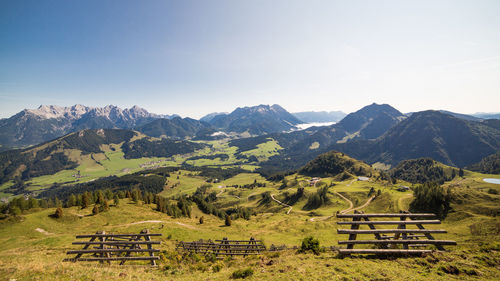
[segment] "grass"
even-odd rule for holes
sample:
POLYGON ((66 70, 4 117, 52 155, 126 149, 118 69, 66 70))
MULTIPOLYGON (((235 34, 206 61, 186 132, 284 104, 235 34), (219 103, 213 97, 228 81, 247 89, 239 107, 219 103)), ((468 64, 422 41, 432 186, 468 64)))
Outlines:
POLYGON ((450 248, 450 252, 432 254, 426 257, 381 259, 368 256, 364 257, 338 258, 335 252, 326 252, 319 255, 299 254, 292 250, 276 253, 271 253, 258 257, 239 258, 209 262, 188 260, 174 253, 175 240, 191 241, 201 239, 219 239, 223 237, 234 239, 247 239, 251 237, 262 239, 267 246, 285 244, 289 246, 300 245, 302 238, 311 235, 319 239, 321 246, 336 246, 336 241, 348 238, 336 233, 336 219, 310 223, 306 214, 265 213, 252 216, 250 220, 234 219, 231 227, 224 227, 222 219, 201 213, 195 206, 192 212, 192 218, 173 219, 164 214, 153 211, 154 205, 137 205, 123 199, 118 207, 111 207, 110 211, 94 216, 89 216, 91 208, 82 210, 76 207, 64 209, 65 217, 59 220, 48 217, 55 209, 43 210, 24 215, 20 222, 0 222, 0 275, 8 279, 27 280, 83 280, 100 279, 149 280, 153 279, 184 280, 228 280, 235 271, 251 268, 254 273, 249 279, 254 280, 355 280, 480 280, 493 280, 500 272, 498 268, 499 256, 495 249, 495 236, 472 236, 470 225, 498 223, 500 219, 478 215, 457 221, 452 218, 439 227, 447 229, 450 234, 440 234, 437 238, 458 240, 459 246, 450 248), (159 262, 159 267, 103 265, 89 262, 68 263, 61 261, 66 258, 65 251, 80 248, 71 244, 75 235, 103 230, 116 233, 135 233, 145 228, 161 235, 162 244, 158 246, 165 258, 159 262), (204 215, 204 224, 200 225, 197 218, 204 215), (169 256, 180 257, 181 262, 173 261, 169 256), (161 223, 139 223, 158 219, 161 223), (459 270, 459 274, 447 273, 455 268, 459 270), (38 233, 37 228, 45 230, 50 234, 38 233), (216 266, 220 269, 217 273, 211 268, 216 266))
MULTIPOLYGON (((251 268, 254 274, 246 280, 495 280, 500 274, 500 261, 498 237, 500 229, 500 218, 495 216, 500 210, 500 195, 487 193, 489 189, 500 190, 500 185, 485 183, 481 178, 498 176, 466 172, 465 178, 456 178, 444 185, 452 188, 455 200, 452 204, 453 209, 441 225, 431 225, 425 228, 440 228, 448 230, 448 234, 438 234, 434 238, 456 240, 459 246, 447 247, 450 251, 421 257, 401 258, 378 258, 371 256, 360 256, 341 258, 334 252, 328 251, 319 255, 299 254, 292 250, 253 257, 206 261, 202 258, 185 257, 174 251, 176 240, 190 241, 202 239, 248 239, 252 237, 262 240, 267 246, 276 245, 299 246, 302 239, 311 235, 319 240, 321 246, 338 246, 336 241, 348 239, 346 235, 337 235, 336 217, 325 218, 348 207, 348 203, 333 192, 339 192, 360 206, 366 202, 370 188, 381 191, 381 195, 362 211, 369 212, 395 212, 408 209, 412 191, 401 192, 396 190, 401 185, 410 185, 401 181, 394 185, 385 182, 348 180, 340 182, 330 178, 320 179, 327 185, 333 184, 328 193, 330 203, 314 210, 314 217, 322 217, 326 220, 311 221, 311 212, 302 210, 308 198, 303 198, 293 205, 292 213, 286 215, 288 209, 273 201, 266 205, 260 205, 260 193, 269 192, 282 200, 287 192, 292 195, 298 187, 304 187, 306 195, 313 194, 319 188, 308 184, 309 177, 294 174, 286 177, 289 186, 279 190, 280 183, 268 182, 257 173, 244 173, 212 185, 212 191, 222 192, 215 202, 222 206, 252 207, 260 212, 248 220, 241 219, 233 220, 231 227, 225 227, 223 219, 202 213, 195 205, 192 209, 192 217, 173 219, 165 214, 154 211, 154 205, 134 204, 123 198, 118 207, 112 206, 110 211, 91 216, 91 209, 65 208, 62 220, 49 217, 55 209, 37 210, 23 215, 20 220, 0 220, 0 276, 10 279, 25 280, 109 280, 113 279, 134 280, 229 280, 234 272, 251 268), (66 256, 65 251, 79 248, 71 244, 76 234, 91 233, 101 230, 117 233, 136 233, 147 227, 154 233, 161 233, 161 260, 158 267, 140 266, 122 266, 83 262, 73 263, 61 262, 66 256), (228 187, 249 184, 255 182, 266 183, 266 187, 251 189, 228 187), (200 216, 204 216, 204 224, 199 224, 200 216), (36 228, 45 230, 48 234, 40 233, 36 228)), ((171 174, 165 190, 160 194, 164 196, 177 196, 183 194, 191 194, 206 181, 195 172, 181 170, 171 174)), ((360 238, 372 239, 373 235, 360 238)))

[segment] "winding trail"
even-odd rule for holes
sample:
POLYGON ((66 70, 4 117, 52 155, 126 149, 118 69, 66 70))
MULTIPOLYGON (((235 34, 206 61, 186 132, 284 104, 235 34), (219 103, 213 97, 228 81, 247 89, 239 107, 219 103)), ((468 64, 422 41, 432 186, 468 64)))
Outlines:
POLYGON ((175 224, 191 229, 197 229, 197 228, 191 225, 186 224, 181 222, 165 221, 159 220, 149 220, 145 221, 141 221, 125 224, 121 225, 117 225, 115 226, 125 227, 133 225, 141 224, 146 223, 168 223, 175 224))
POLYGON ((413 194, 407 194, 407 195, 402 197, 398 199, 398 206, 400 210, 403 210, 404 209, 402 203, 403 205, 403 200, 409 198, 413 197, 413 194))
MULTIPOLYGON (((371 202, 375 197, 375 196, 370 197, 364 204, 358 207, 354 208, 354 206, 351 200, 350 200, 341 194, 335 191, 333 191, 335 194, 339 196, 343 199, 348 202, 350 206, 348 208, 343 210, 338 213, 341 214, 345 214, 352 211, 358 210, 364 208, 370 204, 371 202)), ((317 221, 322 221, 327 220, 335 216, 336 215, 332 215, 330 216, 312 218, 308 220, 312 222, 317 221)))
POLYGON ((287 207, 289 207, 289 209, 286 214, 288 215, 291 211, 293 208, 293 207, 278 200, 274 198, 274 194, 271 194, 271 198, 276 202, 281 205, 287 207))

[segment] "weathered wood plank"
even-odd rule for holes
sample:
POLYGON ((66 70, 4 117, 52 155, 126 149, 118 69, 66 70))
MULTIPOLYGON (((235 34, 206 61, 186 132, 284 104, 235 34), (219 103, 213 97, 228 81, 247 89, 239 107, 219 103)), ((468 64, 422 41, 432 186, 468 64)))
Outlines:
POLYGON ((83 238, 102 237, 129 237, 134 238, 138 236, 162 236, 162 234, 154 233, 156 234, 150 233, 152 234, 146 234, 142 233, 140 234, 90 234, 80 235, 76 235, 76 238, 83 238))
POLYGON ((417 254, 430 253, 433 251, 431 250, 427 250, 401 249, 338 249, 339 253, 344 254, 417 254))
POLYGON ((98 242, 84 241, 78 241, 71 243, 74 245, 130 245, 149 244, 159 244, 162 242, 158 241, 102 241, 98 242))
POLYGON ((436 217, 436 215, 431 213, 391 213, 385 214, 381 213, 363 214, 357 213, 359 214, 337 214, 336 217, 339 218, 352 218, 379 217, 436 217))
POLYGON ((341 229, 337 229, 337 233, 340 234, 365 234, 386 233, 447 233, 446 230, 436 229, 387 229, 365 230, 342 229, 341 229))
POLYGON ((90 250, 73 250, 67 251, 67 254, 75 254, 94 253, 107 253, 126 252, 160 252, 160 250, 156 249, 92 249, 90 250))
POLYGON ((351 240, 338 241, 338 244, 431 244, 452 245, 457 245, 456 241, 450 240, 414 240, 408 239, 410 240, 406 240, 400 239, 402 240, 361 240, 349 241, 351 240))
POLYGON ((418 224, 441 224, 441 220, 411 220, 409 221, 341 221, 337 222, 337 224, 342 225, 351 225, 355 224, 362 225, 367 225, 371 224, 376 225, 390 225, 394 224, 397 225, 418 224))
POLYGON ((143 257, 103 257, 83 258, 69 258, 62 260, 65 261, 115 261, 142 260, 157 260, 160 258, 156 256, 145 256, 143 257))

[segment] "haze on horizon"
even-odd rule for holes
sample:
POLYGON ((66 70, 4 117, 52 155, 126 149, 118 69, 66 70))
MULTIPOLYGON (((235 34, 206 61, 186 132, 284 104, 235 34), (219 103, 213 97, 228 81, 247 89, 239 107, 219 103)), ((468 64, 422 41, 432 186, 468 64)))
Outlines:
POLYGON ((498 1, 311 1, 194 1, 60 1, 33 1, 20 0, 0 2, 0 118, 6 118, 25 108, 37 108, 40 104, 102 106, 113 104, 124 108, 138 105, 153 113, 176 114, 198 118, 208 113, 231 111, 237 107, 265 104, 279 104, 290 112, 341 110, 348 113, 371 103, 387 103, 404 112, 432 109, 441 109, 464 113, 500 111, 500 6, 498 1))

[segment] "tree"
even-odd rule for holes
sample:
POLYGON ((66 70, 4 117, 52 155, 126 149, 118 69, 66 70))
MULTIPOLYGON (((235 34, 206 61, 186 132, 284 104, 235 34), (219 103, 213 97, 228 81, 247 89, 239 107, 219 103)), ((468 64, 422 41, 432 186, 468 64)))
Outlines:
POLYGON ((441 219, 445 218, 450 208, 451 194, 449 190, 442 188, 439 184, 435 183, 431 183, 418 186, 414 189, 414 198, 410 205, 410 211, 415 213, 422 212, 431 212, 436 214, 441 219))
POLYGON ((231 219, 230 215, 226 215, 225 220, 225 226, 231 226, 231 219))
POLYGON ((76 206, 76 204, 77 200, 75 195, 73 194, 71 194, 68 198, 66 205, 68 207, 76 206))
POLYGON ((199 220, 199 223, 202 224, 204 223, 204 218, 202 215, 199 220))
POLYGON ((120 201, 119 198, 118 194, 115 194, 113 198, 114 200, 114 205, 117 206, 118 206, 120 201))
POLYGON ((90 202, 88 201, 90 201, 89 197, 87 193, 84 193, 82 197, 82 209, 88 208, 90 204, 90 202))
POLYGON ((55 218, 61 218, 63 215, 63 211, 61 207, 58 207, 55 212, 54 215, 55 218))
POLYGON ((460 177, 464 177, 464 172, 462 168, 460 168, 459 171, 459 175, 460 177))
POLYGON ((102 205, 103 211, 108 211, 109 209, 109 205, 107 201, 106 199, 102 205))

